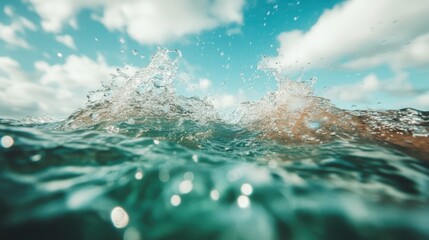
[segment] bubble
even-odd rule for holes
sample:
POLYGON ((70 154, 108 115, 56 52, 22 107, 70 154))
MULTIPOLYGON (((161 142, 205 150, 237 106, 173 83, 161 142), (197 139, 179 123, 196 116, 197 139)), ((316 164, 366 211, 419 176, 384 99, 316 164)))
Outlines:
POLYGON ((189 171, 184 174, 184 179, 186 180, 190 180, 191 182, 194 178, 194 174, 191 172, 189 171))
POLYGON ((120 43, 123 44, 125 43, 125 39, 121 37, 119 40, 120 43))
POLYGON ((154 144, 158 145, 160 142, 160 141, 155 139, 154 141, 153 139, 154 144))
POLYGON ((251 186, 249 183, 244 183, 243 185, 242 183, 241 189, 240 187, 242 193, 245 195, 249 195, 252 194, 253 190, 252 184, 251 186))
POLYGON ((250 205, 250 198, 249 200, 248 196, 244 195, 240 195, 237 199, 237 203, 240 208, 248 208, 250 205))
POLYGON ((133 55, 136 56, 138 55, 138 51, 135 49, 133 49, 132 52, 133 55))
POLYGON ((296 16, 292 19, 295 21, 297 21, 299 18, 299 16, 296 16))
POLYGON ((3 136, 1 139, 1 143, 2 147, 7 148, 11 148, 9 147, 13 146, 14 142, 14 140, 11 136, 5 135, 7 136, 3 136))
POLYGON ((219 193, 218 191, 214 189, 214 191, 213 189, 210 193, 210 196, 212 200, 217 201, 219 198, 219 193))
POLYGON ((179 190, 182 194, 186 194, 192 191, 193 187, 193 185, 191 181, 189 180, 186 180, 182 181, 179 185, 179 190))
POLYGON ((163 169, 164 170, 160 170, 159 175, 159 179, 161 182, 165 182, 164 183, 169 181, 170 177, 170 175, 168 171, 163 169))
POLYGON ((193 154, 192 156, 192 160, 195 162, 198 162, 199 161, 198 156, 197 154, 193 154))
POLYGON ((61 58, 63 57, 63 54, 60 52, 58 52, 57 55, 60 59, 61 58))
POLYGON ((228 172, 226 178, 227 176, 228 181, 232 182, 236 181, 242 177, 242 172, 240 171, 241 170, 236 169, 232 170, 228 172))
POLYGON ((141 180, 143 178, 144 174, 142 170, 138 170, 135 174, 135 178, 138 180, 141 180))
POLYGON ((173 195, 170 199, 170 202, 172 206, 177 206, 181 204, 181 197, 178 195, 177 194, 173 195))
POLYGON ((117 206, 111 212, 111 218, 113 225, 117 228, 123 228, 127 226, 129 222, 129 217, 126 211, 121 207, 117 206))
POLYGON ((31 161, 36 162, 40 161, 42 156, 40 154, 36 154, 32 156, 31 156, 30 160, 31 158, 31 161))
POLYGON ((96 37, 93 39, 97 42, 99 42, 99 39, 96 37))

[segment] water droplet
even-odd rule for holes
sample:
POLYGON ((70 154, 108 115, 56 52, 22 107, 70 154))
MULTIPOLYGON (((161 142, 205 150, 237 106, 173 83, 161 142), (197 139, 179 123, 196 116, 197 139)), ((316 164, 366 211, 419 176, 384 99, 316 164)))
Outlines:
POLYGON ((214 191, 213 189, 210 193, 210 196, 212 200, 217 201, 219 198, 219 193, 218 191, 214 189, 214 191))
POLYGON ((240 187, 242 193, 245 195, 249 195, 252 194, 253 190, 253 187, 248 183, 244 183, 243 185, 242 183, 241 189, 240 187))
POLYGON ((119 40, 121 44, 124 44, 125 43, 125 39, 121 37, 119 40))
POLYGON ((179 190, 182 194, 186 194, 192 191, 193 187, 193 185, 191 181, 189 180, 186 180, 182 181, 179 185, 179 190))
POLYGON ((99 39, 96 37, 93 39, 97 42, 99 42, 99 39))
POLYGON ((277 4, 273 6, 273 9, 278 9, 278 4, 277 4))
POLYGON ((173 195, 170 199, 170 201, 171 205, 176 206, 180 205, 181 203, 181 197, 178 195, 177 194, 173 195))
POLYGON ((248 208, 250 205, 250 198, 249 200, 248 196, 244 195, 240 195, 237 199, 237 203, 240 208, 248 208))
POLYGON ((170 175, 168 171, 164 169, 162 169, 161 171, 160 169, 159 175, 160 176, 158 176, 161 182, 165 182, 164 183, 169 181, 170 177, 170 175))
POLYGON ((224 56, 224 52, 220 52, 220 56, 224 56))
POLYGON ((240 170, 236 169, 234 170, 232 170, 227 173, 227 177, 228 181, 232 182, 236 181, 242 177, 242 172, 240 170))
POLYGON ((142 170, 138 170, 135 174, 135 178, 138 180, 141 180, 143 178, 144 174, 142 170))
POLYGON ((111 212, 111 219, 113 223, 113 225, 117 228, 123 228, 127 226, 129 222, 129 217, 127 213, 123 208, 118 206, 119 207, 115 207, 111 212))
POLYGON ((154 144, 158 145, 160 142, 161 141, 155 139, 153 140, 154 144))
POLYGON ((42 157, 40 154, 36 154, 32 156, 31 157, 31 161, 36 162, 40 161, 42 157))
POLYGON ((58 52, 57 55, 60 59, 61 58, 63 57, 63 54, 60 52, 58 52))
POLYGON ((5 148, 11 148, 9 147, 13 146, 14 142, 14 140, 11 136, 5 135, 7 136, 3 136, 1 139, 1 145, 5 148))
POLYGON ((194 178, 194 174, 191 172, 189 171, 184 174, 184 179, 186 180, 190 180, 191 182, 194 178))
POLYGON ((192 160, 195 162, 198 162, 199 160, 199 158, 197 154, 193 154, 192 156, 192 160))
POLYGON ((136 56, 138 55, 138 51, 135 49, 133 49, 132 52, 133 55, 136 56))
POLYGON ((296 16, 292 19, 295 21, 297 21, 299 18, 299 16, 296 16))
POLYGON ((265 14, 268 16, 272 13, 269 11, 265 14))

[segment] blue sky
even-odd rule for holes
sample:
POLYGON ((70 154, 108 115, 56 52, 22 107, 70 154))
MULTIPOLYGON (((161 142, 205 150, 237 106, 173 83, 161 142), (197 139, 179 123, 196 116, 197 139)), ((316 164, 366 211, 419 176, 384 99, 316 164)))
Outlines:
POLYGON ((101 81, 109 78, 119 68, 129 72, 145 66, 158 47, 180 50, 183 54, 179 74, 180 80, 175 84, 180 95, 208 97, 218 109, 233 108, 242 101, 259 99, 268 91, 275 91, 276 81, 270 76, 269 72, 279 72, 293 79, 318 77, 315 94, 330 99, 338 107, 356 109, 382 109, 412 107, 429 111, 429 26, 426 19, 429 11, 429 2, 425 0, 396 1, 390 0, 304 0, 300 1, 260 0, 175 0, 3 0, 0 5, 0 117, 50 116, 61 119, 85 104, 88 91, 98 89, 101 81), (264 66, 268 72, 258 71, 258 66, 264 66))

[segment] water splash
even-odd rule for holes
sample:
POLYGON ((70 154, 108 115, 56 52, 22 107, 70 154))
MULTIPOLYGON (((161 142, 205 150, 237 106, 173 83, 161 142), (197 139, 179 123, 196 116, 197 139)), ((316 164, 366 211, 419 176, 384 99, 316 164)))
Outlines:
MULTIPOLYGON (((332 105, 328 99, 317 97, 313 92, 313 86, 316 82, 315 78, 305 81, 301 79, 292 80, 284 76, 281 71, 271 69, 262 61, 258 68, 272 74, 277 82, 278 88, 258 101, 242 103, 231 119, 240 119, 235 123, 237 127, 259 132, 260 137, 288 144, 317 144, 331 142, 340 139, 350 141, 378 141, 390 143, 401 148, 419 150, 423 155, 427 153, 429 132, 427 114, 416 110, 390 111, 351 111, 339 109, 332 105)), ((77 129, 91 126, 99 130, 136 136, 147 136, 176 141, 188 146, 199 146, 198 141, 212 135, 212 129, 205 127, 208 123, 224 123, 210 102, 193 97, 178 96, 175 91, 174 82, 182 53, 177 50, 159 49, 153 56, 149 65, 130 76, 120 70, 112 78, 102 82, 102 89, 89 93, 87 105, 73 114, 60 125, 64 129, 77 129), (162 132, 169 132, 169 136, 164 136, 162 132)))
POLYGON ((322 143, 332 139, 340 133, 347 133, 346 128, 342 123, 351 117, 333 106, 328 99, 325 99, 315 96, 313 92, 313 86, 316 82, 316 77, 306 81, 300 80, 292 80, 276 72, 272 72, 277 82, 278 88, 273 92, 269 93, 259 101, 243 103, 239 109, 240 115, 240 124, 262 132, 262 136, 266 138, 275 139, 292 143, 322 143))
POLYGON ((151 119, 156 119, 189 120, 204 124, 211 121, 217 121, 219 117, 213 106, 209 102, 193 97, 189 98, 175 95, 175 88, 173 83, 176 76, 178 62, 182 56, 181 52, 177 50, 173 51, 166 49, 159 49, 153 56, 149 65, 137 71, 134 75, 130 76, 118 69, 118 73, 111 79, 102 83, 102 89, 88 93, 88 105, 74 113, 64 122, 64 128, 78 128, 103 123, 117 123, 123 121, 134 124, 151 119))

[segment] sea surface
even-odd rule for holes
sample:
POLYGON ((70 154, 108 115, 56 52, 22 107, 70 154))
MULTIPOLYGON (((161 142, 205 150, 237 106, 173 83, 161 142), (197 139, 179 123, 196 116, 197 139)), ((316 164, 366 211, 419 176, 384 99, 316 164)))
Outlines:
POLYGON ((0 119, 0 239, 120 239, 131 240, 156 239, 429 239, 429 113, 411 109, 383 111, 352 111, 337 109, 326 100, 312 94, 312 82, 278 79, 278 89, 259 101, 244 103, 227 119, 219 115, 207 99, 182 97, 176 94, 173 84, 180 52, 160 49, 149 65, 132 76, 120 72, 101 89, 90 93, 88 103, 65 120, 55 121, 44 119, 0 119))

